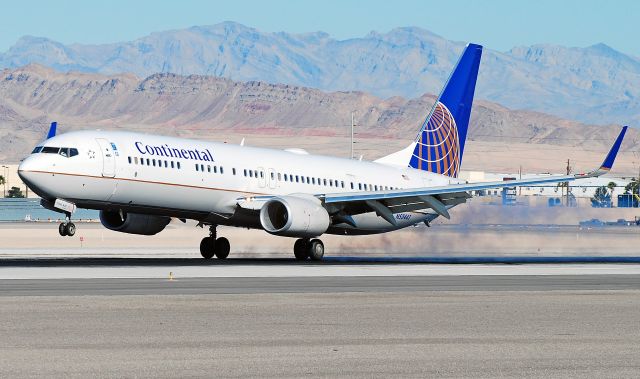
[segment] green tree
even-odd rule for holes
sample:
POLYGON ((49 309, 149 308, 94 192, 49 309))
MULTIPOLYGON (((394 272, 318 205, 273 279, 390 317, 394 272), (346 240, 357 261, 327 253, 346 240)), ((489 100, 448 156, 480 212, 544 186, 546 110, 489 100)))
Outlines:
POLYGON ((19 187, 16 187, 14 186, 10 188, 7 195, 8 198, 23 198, 25 197, 19 187))
POLYGON ((615 182, 612 181, 607 184, 607 188, 609 189, 611 196, 611 201, 613 202, 615 197, 614 196, 614 192, 617 185, 615 182))
POLYGON ((638 193, 638 179, 634 178, 632 181, 625 186, 625 193, 639 194, 638 193))
POLYGON ((608 187, 602 186, 596 189, 595 195, 591 198, 592 206, 595 207, 611 207, 611 197, 608 191, 608 187))

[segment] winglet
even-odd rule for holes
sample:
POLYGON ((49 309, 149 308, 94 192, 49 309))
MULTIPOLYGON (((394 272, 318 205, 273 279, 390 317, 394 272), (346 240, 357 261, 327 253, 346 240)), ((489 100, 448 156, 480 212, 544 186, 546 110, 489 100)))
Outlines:
POLYGON ((628 126, 623 126, 623 127, 619 135, 600 168, 602 170, 610 170, 613 166, 614 162, 627 130, 628 126))
POLYGON ((593 171, 586 174, 581 174, 575 176, 577 177, 597 177, 602 175, 610 171, 613 166, 615 160, 627 130, 628 126, 623 126, 623 127, 619 135, 610 150, 602 164, 599 168, 593 171))
POLYGON ((48 139, 53 137, 56 135, 57 123, 55 121, 51 123, 50 128, 47 135, 46 139, 48 139))

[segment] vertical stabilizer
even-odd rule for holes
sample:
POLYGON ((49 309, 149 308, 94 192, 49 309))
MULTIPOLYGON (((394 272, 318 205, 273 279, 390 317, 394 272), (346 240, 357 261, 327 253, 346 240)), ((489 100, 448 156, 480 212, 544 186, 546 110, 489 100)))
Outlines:
POLYGON ((55 121, 51 123, 46 139, 48 139, 53 137, 56 135, 57 125, 57 121, 56 123, 55 121))
POLYGON ((482 46, 474 44, 468 44, 435 104, 425 121, 415 141, 415 147, 409 161, 410 167, 453 177, 457 177, 459 172, 468 128, 471 109, 482 51, 482 46))

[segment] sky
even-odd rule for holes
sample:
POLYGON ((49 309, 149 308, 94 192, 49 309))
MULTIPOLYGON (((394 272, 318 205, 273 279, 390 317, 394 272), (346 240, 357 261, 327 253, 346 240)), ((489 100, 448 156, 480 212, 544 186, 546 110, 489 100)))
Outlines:
POLYGON ((33 1, 2 0, 0 11, 3 16, 0 25, 0 52, 5 51, 23 35, 46 37, 66 44, 73 43, 97 44, 132 40, 156 31, 185 28, 196 25, 210 25, 225 21, 235 21, 266 32, 282 31, 296 33, 323 31, 338 39, 361 37, 372 31, 384 33, 396 27, 407 26, 418 26, 452 40, 480 43, 491 49, 505 51, 515 46, 543 43, 582 47, 602 42, 624 53, 640 58, 640 1, 634 0, 603 1, 583 0, 458 0, 454 1, 400 0, 325 0, 317 1, 269 0, 257 1, 227 0, 223 1, 189 0, 174 1, 158 0, 124 0, 94 1, 81 0, 33 1))

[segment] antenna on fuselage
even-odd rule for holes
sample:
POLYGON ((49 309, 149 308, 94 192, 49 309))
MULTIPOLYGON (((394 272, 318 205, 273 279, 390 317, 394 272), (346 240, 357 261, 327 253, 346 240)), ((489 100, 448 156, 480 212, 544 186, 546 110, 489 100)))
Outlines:
POLYGON ((240 143, 240 146, 244 146, 245 141, 245 137, 244 139, 243 137, 240 143))

